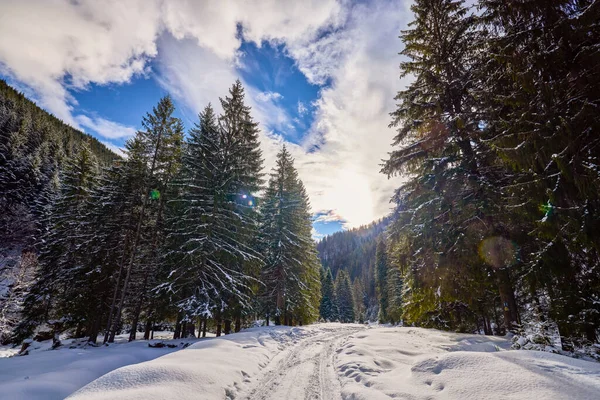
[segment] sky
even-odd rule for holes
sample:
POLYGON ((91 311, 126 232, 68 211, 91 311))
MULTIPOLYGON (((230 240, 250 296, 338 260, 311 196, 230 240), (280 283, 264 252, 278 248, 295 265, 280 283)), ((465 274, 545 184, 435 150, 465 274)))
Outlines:
POLYGON ((399 78, 402 44, 398 36, 412 18, 409 1, 259 0, 236 1, 136 0, 115 1, 76 0, 1 0, 0 5, 0 76, 63 121, 94 136, 117 153, 140 126, 141 118, 166 94, 173 96, 177 109, 176 114, 189 129, 198 120, 197 113, 211 102, 219 111, 219 97, 224 97, 235 79, 241 79, 246 90, 246 99, 261 127, 261 143, 267 173, 272 167, 277 153, 284 143, 295 158, 295 164, 309 194, 314 215, 313 238, 318 239, 335 231, 361 226, 386 215, 391 211, 390 197, 402 178, 389 178, 379 173, 380 165, 390 151, 394 130, 388 127, 396 93, 405 87, 409 80, 399 78))

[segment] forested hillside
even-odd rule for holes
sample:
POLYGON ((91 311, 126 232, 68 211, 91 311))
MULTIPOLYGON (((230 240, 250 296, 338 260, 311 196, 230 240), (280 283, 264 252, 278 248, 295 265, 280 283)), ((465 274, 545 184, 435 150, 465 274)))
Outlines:
POLYGON ((0 188, 0 242, 5 246, 12 243, 22 245, 26 243, 31 244, 30 237, 34 232, 32 225, 38 218, 43 202, 43 197, 56 188, 57 180, 66 160, 76 154, 82 143, 86 142, 92 152, 97 158, 100 164, 107 165, 119 157, 96 139, 71 127, 40 108, 33 102, 7 84, 4 80, 0 80, 0 188))
POLYGON ((355 295, 355 308, 357 312, 357 316, 367 320, 376 320, 378 311, 377 300, 377 292, 375 275, 376 253, 377 242, 384 238, 383 234, 389 222, 388 218, 368 225, 353 229, 337 232, 327 236, 317 243, 317 248, 323 268, 331 270, 332 277, 336 278, 340 269, 346 272, 352 284, 355 295))
POLYGON ((40 233, 45 227, 44 214, 59 188, 62 175, 68 160, 78 154, 82 146, 87 146, 100 165, 108 165, 119 157, 96 139, 67 125, 41 108, 11 87, 4 81, 0 79, 0 340, 5 339, 7 332, 19 317, 18 313, 26 288, 32 281, 38 254, 35 248, 41 237, 40 233))

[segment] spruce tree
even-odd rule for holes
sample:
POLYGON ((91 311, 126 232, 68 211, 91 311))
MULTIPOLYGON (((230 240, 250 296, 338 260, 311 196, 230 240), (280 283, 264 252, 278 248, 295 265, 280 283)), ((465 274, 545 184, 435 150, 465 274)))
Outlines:
POLYGON ((39 267, 35 274, 35 281, 25 301, 23 320, 16 329, 15 334, 18 339, 26 338, 36 326, 51 319, 59 319, 65 317, 68 326, 72 327, 86 322, 86 312, 81 308, 89 304, 82 299, 85 294, 81 287, 77 285, 78 272, 87 261, 85 253, 80 250, 93 234, 86 221, 89 200, 98 176, 98 168, 95 157, 85 142, 74 157, 68 161, 65 171, 60 180, 60 190, 48 210, 46 223, 47 231, 43 233, 38 244, 39 252, 39 267))
POLYGON ((328 321, 334 321, 338 319, 338 315, 337 306, 335 299, 335 292, 333 279, 331 271, 328 267, 327 269, 323 269, 321 288, 320 316, 323 320, 328 321))
POLYGON ((351 287, 349 277, 346 271, 340 270, 336 276, 335 285, 335 298, 338 311, 338 318, 341 323, 351 323, 355 321, 354 305, 351 287))
POLYGON ((387 250, 385 240, 380 239, 377 245, 376 262, 376 281, 379 304, 379 310, 378 319, 380 323, 385 323, 388 319, 387 315, 388 305, 388 290, 387 285, 388 263, 387 250))
POLYGON ((316 254, 315 246, 311 236, 311 217, 307 195, 293 164, 293 158, 284 146, 277 157, 276 164, 270 178, 261 209, 262 216, 261 231, 264 243, 265 264, 261 273, 262 280, 265 285, 265 291, 263 295, 266 299, 267 310, 273 314, 277 323, 291 324, 294 319, 304 323, 317 319, 321 284, 318 277, 320 267, 316 254))
POLYGON ((387 274, 387 281, 388 301, 387 316, 391 324, 396 324, 402 321, 402 304, 403 282, 400 268, 392 264, 388 269, 387 274))
MULTIPOLYGON (((140 274, 147 262, 156 265, 157 251, 161 244, 162 214, 165 202, 163 195, 178 166, 178 159, 183 136, 183 126, 181 121, 173 115, 175 109, 171 99, 167 96, 161 99, 153 111, 145 116, 142 121, 142 130, 138 131, 134 140, 136 144, 133 148, 139 153, 135 155, 136 163, 146 165, 147 169, 143 174, 140 188, 142 201, 136 216, 135 230, 131 239, 131 247, 124 271, 124 280, 118 289, 120 293, 118 301, 112 311, 113 317, 111 323, 110 341, 114 340, 117 328, 120 323, 127 296, 131 293, 131 281, 132 273, 136 276, 147 276, 146 272, 140 274)), ((146 284, 142 281, 141 287, 144 291, 146 284)), ((137 317, 134 312, 134 319, 137 317)))
POLYGON ((541 315, 542 319, 550 318, 557 323, 565 348, 582 340, 597 341, 597 330, 600 325, 598 302, 599 260, 600 180, 598 176, 600 145, 597 139, 600 126, 597 116, 600 88, 597 67, 600 57, 596 47, 600 37, 597 27, 598 3, 591 1, 529 1, 508 3, 496 0, 482 0, 482 25, 487 31, 485 54, 494 54, 480 68, 481 79, 482 118, 487 136, 506 166, 511 180, 502 186, 515 212, 505 218, 520 222, 524 235, 520 242, 523 265, 523 295, 539 309, 540 303, 550 303, 550 309, 541 315))
POLYGON ((505 306, 504 324, 509 329, 518 321, 517 306, 509 270, 512 265, 507 261, 494 266, 479 256, 478 250, 485 239, 491 239, 496 243, 511 242, 513 226, 504 224, 499 220, 506 212, 501 201, 503 195, 495 182, 504 177, 504 171, 483 136, 476 92, 478 58, 481 54, 482 34, 477 28, 478 17, 466 8, 463 1, 441 0, 417 0, 411 8, 416 18, 401 35, 405 46, 402 52, 408 59, 401 63, 402 76, 415 75, 415 81, 397 95, 398 107, 393 114, 392 126, 399 128, 393 144, 396 148, 381 170, 390 176, 399 173, 407 173, 412 177, 396 191, 394 199, 397 205, 394 224, 389 229, 393 244, 400 243, 410 277, 404 283, 410 286, 405 313, 410 321, 443 328, 470 329, 477 325, 477 319, 488 317, 493 307, 493 299, 488 295, 495 286, 505 306))

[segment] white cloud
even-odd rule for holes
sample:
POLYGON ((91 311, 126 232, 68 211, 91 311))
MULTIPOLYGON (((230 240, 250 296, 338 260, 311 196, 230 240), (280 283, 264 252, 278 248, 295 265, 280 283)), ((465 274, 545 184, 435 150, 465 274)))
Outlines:
POLYGON ((260 102, 270 102, 282 99, 283 97, 280 93, 276 92, 267 91, 265 92, 259 92, 256 96, 256 100, 260 102))
POLYGON ((325 235, 320 233, 313 227, 311 232, 313 240, 317 241, 323 238, 325 235))
POLYGON ((82 126, 91 129, 102 137, 110 139, 128 138, 135 135, 136 131, 135 127, 125 126, 100 117, 93 117, 91 118, 85 115, 76 115, 75 120, 82 126))
MULTIPOLYGON (((382 1, 355 4, 331 0, 298 2, 273 0, 251 1, 132 0, 127 2, 83 0, 75 2, 68 0, 4 0, 0 6, 0 71, 29 86, 44 107, 75 127, 87 127, 108 138, 127 137, 132 131, 104 119, 73 114, 75 102, 68 90, 85 90, 90 83, 105 84, 129 82, 136 75, 148 73, 148 59, 157 58, 159 83, 196 113, 210 101, 219 110, 218 97, 225 95, 232 82, 239 76, 235 69, 242 63, 238 26, 242 27, 243 37, 260 45, 265 40, 283 44, 309 82, 317 84, 330 83, 311 106, 315 119, 308 136, 301 145, 288 144, 310 196, 314 212, 327 212, 344 219, 349 227, 367 223, 386 214, 389 209, 388 200, 397 184, 379 173, 381 159, 386 158, 394 132, 388 128, 389 114, 394 108, 394 95, 404 84, 398 80, 399 51, 402 46, 397 37, 411 15, 407 0, 401 3, 382 1)), ((277 102, 276 94, 269 95, 247 85, 247 99, 262 127, 262 148, 269 168, 283 141, 281 134, 292 130, 292 118, 277 102)), ((298 103, 298 113, 303 114, 306 105, 298 103)), ((185 115, 194 123, 197 115, 185 115)))
POLYGON ((298 101, 297 110, 298 110, 298 114, 303 115, 307 113, 308 111, 308 110, 304 103, 300 101, 298 101))
POLYGON ((101 143, 118 155, 124 158, 128 157, 124 150, 124 148, 118 146, 108 141, 101 141, 101 143))

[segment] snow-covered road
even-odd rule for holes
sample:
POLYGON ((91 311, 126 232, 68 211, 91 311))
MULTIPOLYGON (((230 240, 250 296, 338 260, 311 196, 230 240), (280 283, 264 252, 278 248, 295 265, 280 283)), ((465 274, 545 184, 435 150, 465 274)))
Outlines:
POLYGON ((349 335, 366 328, 353 325, 343 326, 323 327, 319 333, 283 351, 273 358, 266 368, 262 371, 260 379, 249 389, 240 394, 240 398, 252 400, 284 399, 293 400, 318 399, 341 399, 341 388, 335 368, 335 359, 336 352, 348 339, 349 335))
POLYGON ((59 399, 75 390, 100 371, 145 359, 149 361, 123 366, 105 374, 72 394, 72 399, 100 400, 177 399, 227 400, 310 399, 335 400, 434 399, 600 399, 600 363, 587 361, 544 352, 508 350, 511 342, 505 338, 453 333, 419 328, 406 328, 329 323, 298 327, 270 327, 254 328, 219 338, 200 340, 185 349, 160 356, 162 349, 150 349, 144 341, 88 350, 66 348, 36 352, 28 356, 0 360, 0 398, 21 399, 59 399))

